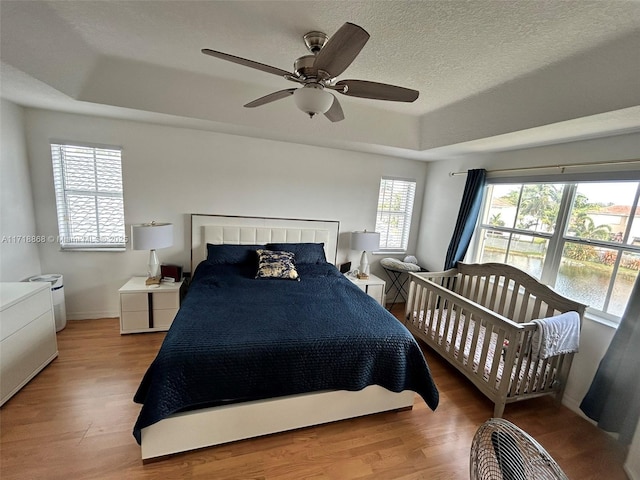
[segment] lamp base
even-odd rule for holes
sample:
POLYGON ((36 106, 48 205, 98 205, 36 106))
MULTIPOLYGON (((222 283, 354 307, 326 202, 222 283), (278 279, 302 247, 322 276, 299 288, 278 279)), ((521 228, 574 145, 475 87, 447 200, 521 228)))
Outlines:
POLYGON ((148 273, 148 277, 146 281, 146 285, 151 285, 160 284, 161 276, 161 270, 159 260, 155 249, 151 249, 150 252, 147 273, 148 273))
POLYGON ((359 272, 357 276, 360 279, 369 279, 370 267, 366 251, 363 251, 361 257, 359 269, 359 272))

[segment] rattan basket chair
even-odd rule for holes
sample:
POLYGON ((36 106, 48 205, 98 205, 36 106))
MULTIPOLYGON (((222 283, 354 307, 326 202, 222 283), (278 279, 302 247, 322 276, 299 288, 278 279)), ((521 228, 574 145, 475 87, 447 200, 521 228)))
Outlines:
POLYGON ((470 461, 470 479, 477 480, 568 480, 568 478, 554 460, 539 443, 517 426, 501 418, 492 418, 483 424, 476 433, 472 442, 470 461))

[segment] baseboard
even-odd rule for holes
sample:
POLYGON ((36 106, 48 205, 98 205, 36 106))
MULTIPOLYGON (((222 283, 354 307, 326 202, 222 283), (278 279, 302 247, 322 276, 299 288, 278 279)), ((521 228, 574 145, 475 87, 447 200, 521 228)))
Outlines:
POLYGON ((640 480, 640 472, 635 472, 629 468, 627 464, 626 463, 623 467, 623 468, 629 479, 630 480, 640 480))
MULTIPOLYGON (((584 414, 584 412, 580 409, 580 405, 581 401, 579 401, 573 398, 566 395, 563 396, 562 404, 578 415, 582 418, 586 420, 595 426, 597 426, 597 422, 596 422, 584 414)), ((611 435, 609 432, 604 432, 607 433, 611 435)))
POLYGON ((110 311, 106 311, 102 312, 90 311, 92 312, 83 312, 67 313, 67 320, 87 320, 107 318, 119 318, 119 312, 110 311))
POLYGON ((589 418, 584 415, 584 414, 580 409, 580 404, 581 402, 565 394, 562 399, 562 404, 568 408, 575 413, 576 413, 585 418, 589 418))

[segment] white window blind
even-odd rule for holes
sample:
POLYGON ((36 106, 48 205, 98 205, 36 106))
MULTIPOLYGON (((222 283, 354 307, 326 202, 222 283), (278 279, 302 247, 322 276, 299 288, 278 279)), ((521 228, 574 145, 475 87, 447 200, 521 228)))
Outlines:
POLYGON ((415 194, 416 182, 412 180, 389 178, 381 178, 375 231, 380 233, 380 251, 388 250, 406 251, 408 243, 415 194))
POLYGON ((121 158, 121 150, 117 148, 100 148, 75 145, 51 144, 51 148, 59 230, 59 242, 62 249, 124 249, 126 245, 123 200, 123 192, 121 158))

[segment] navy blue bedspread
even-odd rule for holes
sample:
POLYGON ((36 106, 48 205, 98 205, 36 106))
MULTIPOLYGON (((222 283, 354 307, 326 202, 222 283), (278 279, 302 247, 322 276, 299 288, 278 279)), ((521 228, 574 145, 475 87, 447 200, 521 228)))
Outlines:
POLYGON ((358 390, 376 384, 395 392, 414 390, 434 411, 438 404, 438 392, 420 348, 407 329, 388 312, 346 278, 331 264, 305 264, 296 266, 302 280, 255 279, 255 268, 235 265, 212 265, 204 261, 197 269, 190 289, 155 359, 147 371, 133 400, 143 405, 133 433, 140 444, 140 430, 176 412, 230 403, 325 390, 358 390))

